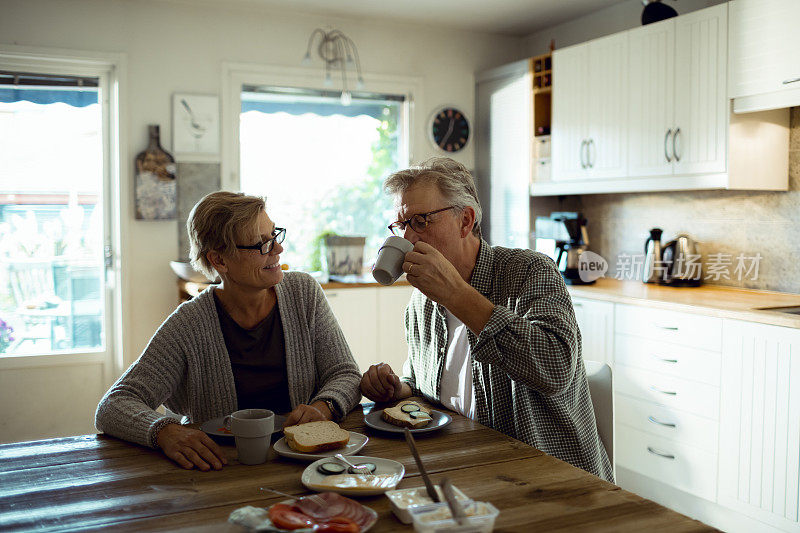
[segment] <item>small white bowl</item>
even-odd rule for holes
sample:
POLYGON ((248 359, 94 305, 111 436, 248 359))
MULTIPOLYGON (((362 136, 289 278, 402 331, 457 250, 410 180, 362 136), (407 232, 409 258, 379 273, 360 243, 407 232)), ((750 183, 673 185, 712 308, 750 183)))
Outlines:
POLYGON ((170 261, 170 266, 173 272, 180 278, 186 281, 197 283, 209 283, 210 281, 205 275, 192 269, 191 263, 179 261, 170 261))
MULTIPOLYGON (((400 521, 406 524, 412 523, 411 508, 433 504, 434 503, 428 495, 425 487, 400 489, 388 491, 384 494, 389 498, 393 512, 400 521)), ((465 504, 471 501, 461 490, 454 486, 453 488, 457 499, 465 504)), ((435 485, 435 489, 440 497, 441 501, 444 501, 444 496, 440 485, 435 485)))
POLYGON ((425 506, 415 507, 410 510, 415 532, 422 533, 468 532, 473 533, 489 533, 493 530, 495 521, 500 512, 489 502, 473 502, 464 505, 464 509, 467 516, 467 524, 461 526, 451 517, 448 505, 443 502, 425 506))

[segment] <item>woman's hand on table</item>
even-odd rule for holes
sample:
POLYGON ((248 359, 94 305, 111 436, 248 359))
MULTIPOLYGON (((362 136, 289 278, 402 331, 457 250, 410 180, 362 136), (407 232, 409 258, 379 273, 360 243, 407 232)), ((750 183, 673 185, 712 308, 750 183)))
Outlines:
POLYGON ((399 400, 411 396, 412 392, 408 384, 401 381, 388 364, 384 363, 380 363, 376 365, 372 365, 362 377, 360 387, 362 394, 371 400, 378 402, 385 402, 393 400, 399 400))
POLYGON ((315 421, 332 420, 332 414, 325 403, 318 401, 311 405, 301 404, 289 413, 284 424, 284 427, 315 421))
POLYGON ((165 455, 187 470, 196 467, 202 471, 208 471, 212 467, 216 470, 220 469, 228 462, 222 450, 205 432, 178 424, 168 424, 161 429, 156 438, 157 443, 165 455))

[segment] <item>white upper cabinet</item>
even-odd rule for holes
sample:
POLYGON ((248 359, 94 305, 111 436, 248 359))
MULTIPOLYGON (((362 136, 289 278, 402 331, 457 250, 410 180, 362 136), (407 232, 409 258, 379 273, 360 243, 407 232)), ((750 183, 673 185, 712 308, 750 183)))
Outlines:
POLYGON ((800 31, 796 28, 800 17, 800 3, 796 0, 734 0, 730 3, 730 64, 730 97, 734 99, 734 111, 739 112, 781 108, 800 105, 800 61, 797 54, 800 49, 800 31))
MULTIPOLYGON (((787 109, 739 115, 732 114, 728 93, 728 3, 721 4, 561 50, 553 53, 552 181, 532 184, 531 195, 553 195, 707 189, 788 190, 789 113, 787 109)), ((800 0, 788 0, 799 7, 800 0)))
POLYGON ((552 114, 552 134, 553 180, 563 180, 605 178, 626 173, 627 162, 625 130, 627 113, 625 65, 627 61, 627 40, 624 34, 617 34, 554 52, 553 57, 553 91, 555 95, 552 114))
POLYGON ((589 131, 588 113, 590 88, 588 82, 588 47, 582 45, 555 51, 553 55, 553 92, 559 96, 553 100, 551 133, 552 175, 553 180, 566 180, 586 177, 588 170, 586 148, 589 131))
POLYGON ((630 176, 635 177, 721 173, 726 171, 727 126, 726 65, 726 6, 722 5, 629 31, 630 60, 629 65, 631 104, 629 132, 630 176))
POLYGON ((676 174, 702 174, 721 173, 726 171, 728 122, 729 108, 727 100, 726 72, 727 60, 727 6, 723 4, 675 18, 675 119, 672 137, 674 168, 676 174))
POLYGON ((674 121, 674 47, 675 33, 673 20, 665 23, 653 24, 630 31, 628 35, 630 49, 628 67, 630 103, 628 133, 629 151, 629 173, 635 176, 659 176, 672 174, 671 138, 674 121))

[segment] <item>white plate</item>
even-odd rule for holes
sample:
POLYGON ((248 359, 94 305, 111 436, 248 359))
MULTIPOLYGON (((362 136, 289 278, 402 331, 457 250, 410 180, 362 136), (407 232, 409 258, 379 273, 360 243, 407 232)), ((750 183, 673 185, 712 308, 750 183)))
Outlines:
MULTIPOLYGON (((227 437, 233 439, 234 435, 229 430, 225 429, 225 423, 228 416, 222 416, 204 422, 200 427, 201 430, 210 435, 213 435, 219 437, 227 437)), ((275 432, 281 431, 287 416, 275 414, 275 418, 273 434, 275 432)))
POLYGON ((362 449, 369 440, 367 436, 362 434, 350 431, 350 439, 345 447, 333 450, 309 453, 299 452, 290 448, 286 442, 285 437, 282 437, 274 443, 273 448, 277 454, 289 458, 310 461, 323 458, 332 457, 339 453, 343 455, 351 455, 356 453, 362 449))
MULTIPOLYGON (((371 529, 377 521, 379 515, 372 509, 363 505, 362 506, 368 513, 372 517, 372 521, 367 526, 360 530, 360 533, 365 533, 371 529)), ((275 525, 270 525, 271 529, 268 531, 279 531, 284 532, 291 533, 292 530, 288 530, 280 529, 274 526, 275 525)), ((290 505, 294 504, 298 500, 294 499, 288 499, 280 502, 280 503, 290 505)), ((301 531, 312 531, 309 529, 304 529, 301 531)), ((266 508, 267 512, 272 506, 271 506, 266 508)), ((265 526, 267 524, 261 524, 265 526)), ((240 525, 244 525, 243 523, 240 525)))
MULTIPOLYGON (((370 427, 378 430, 396 433, 404 433, 404 428, 389 423, 382 419, 382 410, 373 410, 365 416, 365 424, 370 427)), ((431 410, 431 416, 432 420, 426 426, 414 429, 409 428, 410 433, 426 433, 438 430, 448 425, 453 420, 448 414, 435 410, 431 410)))
POLYGON ((366 475, 341 474, 332 476, 319 473, 317 468, 321 463, 333 461, 338 462, 335 458, 324 458, 311 463, 302 473, 301 482, 309 489, 321 492, 328 491, 336 492, 345 496, 363 496, 378 495, 395 488, 402 479, 405 473, 404 466, 399 462, 384 458, 367 456, 349 456, 348 460, 354 464, 369 462, 376 464, 376 475, 382 476, 385 481, 380 487, 360 487, 348 486, 360 478, 371 477, 366 475), (325 483, 326 479, 331 482, 334 478, 342 483, 325 483))

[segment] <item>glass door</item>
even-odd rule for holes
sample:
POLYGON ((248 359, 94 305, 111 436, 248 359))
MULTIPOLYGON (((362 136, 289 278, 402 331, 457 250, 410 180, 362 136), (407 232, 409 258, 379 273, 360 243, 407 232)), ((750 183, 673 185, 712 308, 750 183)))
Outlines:
POLYGON ((0 64, 0 288, 0 357, 65 353, 105 352, 107 348, 110 300, 107 289, 105 259, 109 237, 107 152, 108 97, 104 93, 102 78, 58 73, 48 74, 3 70, 0 64))

